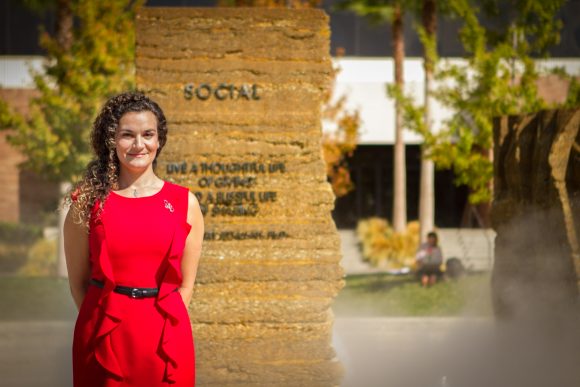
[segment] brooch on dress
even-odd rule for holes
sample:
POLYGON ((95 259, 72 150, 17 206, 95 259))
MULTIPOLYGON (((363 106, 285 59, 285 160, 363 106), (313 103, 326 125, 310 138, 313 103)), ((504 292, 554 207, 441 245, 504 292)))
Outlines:
POLYGON ((166 200, 164 200, 165 206, 169 211, 173 213, 174 211, 174 209, 171 203, 166 200))

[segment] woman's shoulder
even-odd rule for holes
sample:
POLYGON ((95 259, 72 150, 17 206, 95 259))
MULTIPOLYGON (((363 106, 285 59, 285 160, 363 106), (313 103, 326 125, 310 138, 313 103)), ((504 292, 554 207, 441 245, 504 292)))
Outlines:
POLYGON ((192 193, 188 187, 173 182, 167 181, 175 199, 177 206, 178 212, 183 213, 187 224, 189 214, 191 213, 193 208, 199 206, 196 195, 192 193))
POLYGON ((187 193, 190 191, 188 187, 178 184, 169 180, 164 180, 166 185, 176 192, 187 193))
POLYGON ((188 187, 184 186, 168 180, 165 180, 165 182, 168 186, 168 187, 174 194, 175 195, 179 196, 180 200, 184 202, 187 207, 188 200, 188 195, 193 195, 188 187))

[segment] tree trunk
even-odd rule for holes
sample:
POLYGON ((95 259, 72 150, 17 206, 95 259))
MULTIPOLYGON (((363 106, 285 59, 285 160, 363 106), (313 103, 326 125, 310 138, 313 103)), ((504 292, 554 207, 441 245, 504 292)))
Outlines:
MULTIPOLYGON (((56 40, 63 51, 69 51, 72 45, 73 37, 73 21, 74 19, 70 0, 57 0, 56 23, 55 29, 56 33, 56 40)), ((63 231, 64 222, 68 209, 63 209, 59 214, 58 218, 59 224, 59 241, 57 255, 57 273, 58 277, 67 277, 68 275, 64 251, 64 244, 63 231)), ((64 182, 60 184, 60 188, 61 198, 67 191, 71 184, 64 182)))
POLYGON ((497 234, 495 241, 495 259, 492 278, 492 291, 494 311, 498 318, 532 318, 545 322, 548 317, 557 321, 564 321, 578 310, 578 298, 580 287, 580 196, 580 151, 575 148, 580 140, 580 108, 564 110, 547 110, 527 115, 494 118, 494 198, 491 217, 493 227, 497 234))
MULTIPOLYGON (((434 228, 434 166, 433 161, 425 157, 425 148, 422 152, 421 168, 419 215, 421 240, 424 240, 426 234, 434 228)), ((432 95, 433 68, 434 64, 425 47, 424 54, 425 84, 425 114, 424 118, 426 129, 429 133, 432 129, 431 111, 432 95)), ((424 0, 423 5, 422 16, 423 26, 427 35, 430 40, 436 39, 436 0, 424 0)))
POLYGON ((67 51, 71 49, 73 38, 73 19, 74 19, 70 0, 57 0, 57 15, 55 28, 56 34, 56 39, 58 43, 63 50, 67 51))
MULTIPOLYGON (((395 106, 396 115, 395 120, 395 132, 393 182, 394 180, 393 211, 393 227, 396 232, 404 232, 407 222, 406 213, 407 209, 406 200, 406 173, 405 146, 403 136, 403 118, 400 103, 396 101, 395 106)), ((404 81, 403 79, 404 47, 403 24, 403 14, 400 4, 396 3, 394 10, 394 16, 392 26, 392 40, 394 56, 394 76, 397 87, 402 90, 404 81)))

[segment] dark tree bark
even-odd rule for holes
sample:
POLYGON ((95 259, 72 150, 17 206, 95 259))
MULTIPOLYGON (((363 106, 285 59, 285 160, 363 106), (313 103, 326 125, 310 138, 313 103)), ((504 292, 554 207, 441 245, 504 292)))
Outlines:
POLYGON ((494 121, 494 200, 492 210, 492 224, 497 233, 495 244, 495 260, 493 272, 492 289, 494 308, 497 316, 503 318, 534 318, 540 316, 548 316, 561 320, 577 308, 580 268, 580 154, 573 145, 580 141, 580 109, 572 110, 552 110, 524 116, 501 117, 494 121))
POLYGON ((73 38, 73 25, 74 19, 70 0, 57 0, 57 6, 55 26, 56 35, 56 39, 59 45, 66 51, 70 49, 72 44, 73 38))

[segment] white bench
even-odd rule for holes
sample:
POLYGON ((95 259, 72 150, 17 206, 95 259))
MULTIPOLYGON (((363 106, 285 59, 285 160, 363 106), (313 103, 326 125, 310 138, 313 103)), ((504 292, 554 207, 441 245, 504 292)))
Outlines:
MULTIPOLYGON (((454 257, 460 259, 464 266, 469 271, 491 271, 493 265, 495 232, 491 229, 446 228, 437 230, 439 241, 443 254, 445 260, 454 257)), ((341 264, 346 274, 360 274, 386 272, 386 267, 373 267, 368 263, 363 261, 362 256, 357 244, 358 241, 354 230, 346 229, 340 229, 341 244, 342 256, 341 264)))
POLYGON ((437 233, 439 237, 439 244, 442 250, 445 260, 454 257, 460 259, 467 270, 474 271, 489 271, 492 269, 494 260, 494 251, 495 231, 491 229, 459 228, 447 228, 443 229, 438 229, 437 233))

